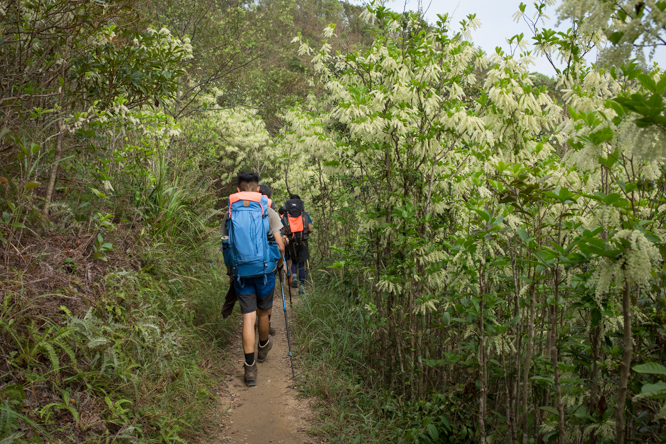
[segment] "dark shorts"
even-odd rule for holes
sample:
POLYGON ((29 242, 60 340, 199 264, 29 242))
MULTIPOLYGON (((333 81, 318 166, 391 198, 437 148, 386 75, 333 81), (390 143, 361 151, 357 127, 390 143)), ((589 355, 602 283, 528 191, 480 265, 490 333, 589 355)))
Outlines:
POLYGON ((297 244, 290 243, 287 247, 291 260, 296 263, 304 263, 309 260, 309 252, 308 241, 307 240, 297 244))
POLYGON ((273 303, 273 298, 275 287, 275 274, 271 273, 265 276, 250 278, 241 278, 242 281, 234 280, 234 288, 241 307, 241 313, 245 314, 254 312, 258 310, 262 310, 266 311, 272 309, 273 303))

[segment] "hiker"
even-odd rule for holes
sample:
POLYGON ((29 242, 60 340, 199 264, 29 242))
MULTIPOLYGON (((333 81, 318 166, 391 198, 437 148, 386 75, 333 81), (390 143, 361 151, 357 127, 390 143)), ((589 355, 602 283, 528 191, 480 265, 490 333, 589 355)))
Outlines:
POLYGON ((270 204, 270 208, 277 212, 278 210, 273 200, 272 202, 272 189, 268 186, 263 184, 259 186, 259 191, 260 193, 268 198, 270 204))
MULTIPOLYGON (((285 246, 284 258, 286 262, 287 268, 289 270, 291 270, 292 261, 289 252, 290 248, 288 247, 289 241, 288 237, 284 233, 284 227, 282 231, 283 233, 283 242, 285 246)), ((279 215, 283 221, 284 225, 284 217, 286 213, 286 209, 283 205, 278 211, 279 215)), ((288 285, 292 285, 292 275, 290 272, 287 280, 288 285)))
MULTIPOLYGON (((235 306, 236 300, 237 302, 237 297, 233 283, 234 282, 230 282, 230 287, 225 297, 225 301, 222 308, 222 316, 224 320, 231 315, 235 306)), ((261 194, 267 197, 269 201, 270 206, 274 211, 276 208, 275 203, 271 199, 272 195, 272 191, 269 186, 264 185, 260 185, 259 188, 261 194)), ((272 314, 272 308, 268 313, 269 321, 269 335, 273 336, 276 334, 276 330, 270 326, 270 321, 272 314)), ((281 265, 278 266, 281 268, 281 265)))
POLYGON ((313 232, 312 219, 305 210, 303 201, 298 195, 292 194, 284 206, 286 211, 282 218, 285 234, 288 240, 287 250, 291 259, 291 273, 294 278, 291 284, 292 288, 299 288, 299 294, 304 294, 305 274, 305 265, 309 258, 308 236, 313 232))
POLYGON ((268 198, 260 193, 258 173, 242 172, 237 175, 237 192, 229 197, 229 209, 226 213, 220 230, 223 238, 223 250, 225 263, 237 297, 240 303, 243 320, 242 335, 245 358, 244 367, 244 381, 248 387, 256 386, 257 362, 264 362, 272 346, 272 341, 269 335, 269 323, 268 314, 272 307, 275 287, 275 272, 284 247, 280 231, 282 224, 278 215, 270 206, 268 198), (255 322, 258 316, 259 347, 255 360, 255 322))

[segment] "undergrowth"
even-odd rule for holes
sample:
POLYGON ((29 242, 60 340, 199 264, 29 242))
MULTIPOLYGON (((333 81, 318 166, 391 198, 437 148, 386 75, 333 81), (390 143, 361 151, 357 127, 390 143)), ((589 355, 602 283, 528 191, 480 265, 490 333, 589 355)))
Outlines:
MULTIPOLYGON (((120 443, 125 442, 160 443, 191 442, 204 433, 215 399, 213 388, 218 384, 230 322, 221 320, 221 294, 228 283, 221 267, 209 267, 212 246, 208 235, 214 231, 215 197, 208 187, 190 178, 183 182, 161 180, 137 209, 127 206, 112 209, 114 216, 102 217, 95 224, 66 217, 57 218, 44 228, 24 233, 13 249, 5 249, 0 271, 0 366, 0 442, 120 443)), ((31 221, 37 220, 38 208, 32 206, 31 221)), ((64 192, 63 199, 72 198, 64 192)))
POLYGON ((384 390, 375 380, 372 370, 365 365, 364 355, 373 342, 363 316, 367 309, 359 304, 354 291, 354 283, 327 273, 317 273, 317 290, 300 299, 295 308, 297 319, 295 331, 302 371, 301 394, 315 399, 314 408, 318 420, 309 433, 326 438, 330 443, 472 443, 473 417, 465 406, 466 398, 463 387, 452 387, 447 393, 435 394, 426 400, 412 401, 401 394, 384 390))
POLYGON ((57 315, 35 317, 34 312, 48 295, 37 297, 25 297, 19 292, 5 294, 0 311, 0 324, 3 353, 5 360, 0 391, 1 407, 0 435, 3 443, 18 440, 36 442, 186 442, 201 430, 214 397, 212 391, 223 356, 220 347, 210 347, 214 342, 224 346, 227 325, 219 315, 218 289, 222 278, 202 264, 185 271, 161 257, 169 252, 163 247, 144 250, 144 259, 153 263, 141 270, 113 270, 104 277, 106 292, 83 313, 75 314, 63 305, 57 315))

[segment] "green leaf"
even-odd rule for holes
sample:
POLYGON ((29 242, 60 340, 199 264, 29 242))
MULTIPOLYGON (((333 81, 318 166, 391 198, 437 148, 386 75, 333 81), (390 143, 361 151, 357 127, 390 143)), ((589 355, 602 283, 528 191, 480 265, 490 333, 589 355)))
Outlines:
POLYGON ((104 193, 100 191, 95 188, 90 188, 93 193, 98 197, 103 199, 107 199, 108 198, 104 193))
POLYGON ((558 410, 553 407, 549 406, 540 406, 539 408, 542 410, 549 412, 559 417, 559 413, 558 410))
POLYGON ((603 198, 604 203, 608 204, 606 205, 611 205, 615 202, 618 201, 621 197, 622 196, 618 193, 611 193, 603 198))
POLYGON ((575 417, 583 419, 583 418, 587 418, 589 415, 589 413, 586 407, 584 406, 580 406, 575 410, 574 415, 575 417))
POLYGON ((525 229, 521 228, 519 228, 518 227, 517 232, 520 238, 523 242, 528 243, 531 239, 525 229))
POLYGON ((26 191, 28 191, 40 185, 39 183, 30 181, 32 182, 28 182, 25 186, 26 191))
POLYGON ((635 372, 645 374, 654 374, 664 376, 666 376, 666 367, 660 364, 651 362, 637 365, 632 368, 635 372))
POLYGON ((614 32, 607 38, 615 45, 617 45, 620 41, 624 35, 624 33, 617 31, 615 32, 614 32))
POLYGON ((445 325, 446 325, 450 324, 451 320, 451 317, 449 313, 448 312, 444 312, 442 315, 443 321, 445 325))
POLYGON ((599 309, 595 307, 595 308, 592 309, 591 314, 592 327, 594 327, 599 326, 599 325, 601 321, 602 315, 599 309))
POLYGON ((436 442, 439 440, 439 434, 436 427, 432 424, 430 424, 427 426, 428 432, 432 440, 436 442))
POLYGON ((548 377, 540 376, 537 375, 533 376, 529 379, 531 380, 548 384, 548 385, 552 386, 554 385, 554 381, 552 378, 548 377))
POLYGON ((642 386, 641 391, 641 396, 644 397, 654 399, 661 399, 666 398, 666 382, 658 382, 654 384, 646 384, 642 386))
POLYGON ((479 216, 487 222, 489 222, 491 218, 490 214, 488 212, 478 209, 473 209, 479 216))
POLYGON ((642 73, 637 76, 638 79, 646 89, 653 93, 657 93, 657 87, 656 83, 652 77, 646 74, 642 73))

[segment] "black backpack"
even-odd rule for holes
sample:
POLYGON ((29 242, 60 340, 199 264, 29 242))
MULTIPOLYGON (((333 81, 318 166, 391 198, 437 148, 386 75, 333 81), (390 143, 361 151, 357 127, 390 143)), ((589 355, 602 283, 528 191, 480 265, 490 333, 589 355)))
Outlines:
POLYGON ((303 241, 307 240, 309 234, 308 227, 308 222, 303 201, 299 199, 290 199, 285 204, 286 211, 282 218, 285 234, 291 242, 300 243, 303 241))

